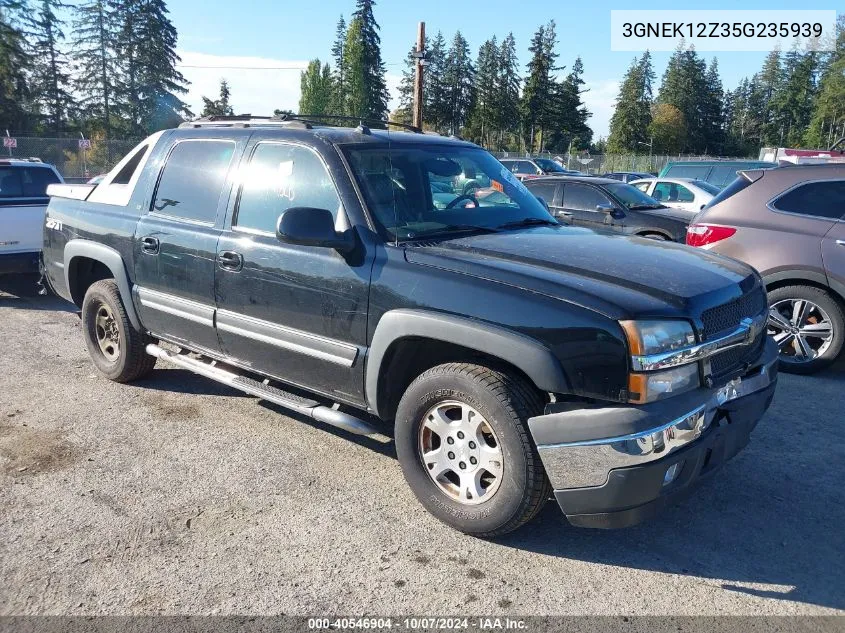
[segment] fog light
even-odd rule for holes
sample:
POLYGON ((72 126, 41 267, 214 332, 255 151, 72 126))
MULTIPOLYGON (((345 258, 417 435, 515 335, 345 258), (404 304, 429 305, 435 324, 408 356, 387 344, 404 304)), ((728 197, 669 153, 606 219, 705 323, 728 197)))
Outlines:
POLYGON ((683 462, 679 462, 670 466, 667 470, 664 476, 663 487, 669 484, 675 480, 680 472, 683 464, 683 462))

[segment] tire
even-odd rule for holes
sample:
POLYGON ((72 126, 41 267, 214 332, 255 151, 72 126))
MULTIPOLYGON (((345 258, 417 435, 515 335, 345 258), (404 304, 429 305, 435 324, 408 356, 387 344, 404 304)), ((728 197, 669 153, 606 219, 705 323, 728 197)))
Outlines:
POLYGON ((660 241, 670 241, 669 238, 662 234, 656 233, 642 233, 638 236, 645 238, 660 241))
POLYGON ((551 489, 536 448, 531 440, 526 422, 528 418, 541 412, 543 405, 540 395, 523 380, 507 372, 467 363, 449 363, 429 369, 412 382, 401 399, 397 410, 395 434, 396 450, 406 481, 422 505, 440 521, 466 534, 487 538, 513 531, 536 516, 550 496, 551 489), (444 412, 449 421, 437 435, 427 425, 443 419, 437 412, 444 412), (475 489, 478 494, 472 498, 465 494, 463 481, 480 482, 475 489), (472 427, 460 424, 464 418, 476 423, 475 431, 461 436, 457 429, 472 427), (440 455, 430 472, 424 453, 440 455), (445 463, 451 469, 437 480, 429 473, 441 469, 445 463), (428 452, 427 443, 447 449, 447 453, 428 452), (463 480, 457 473, 466 465, 463 480), (456 407, 460 408, 461 420, 456 419, 456 407), (450 459, 450 448, 455 452, 450 459))
POLYGON ((782 287, 769 292, 768 297, 770 309, 768 330, 778 344, 780 351, 779 371, 797 374, 813 374, 830 365, 838 356, 845 340, 845 318, 838 302, 826 291, 817 287, 796 285, 782 287), (805 344, 813 353, 807 354, 805 344), (827 330, 831 333, 828 338, 824 336, 827 330), (796 303, 799 314, 796 322, 796 303))
POLYGON ((136 330, 129 320, 116 283, 112 278, 96 282, 89 287, 84 297, 81 311, 84 337, 89 354, 98 370, 109 379, 121 383, 133 381, 150 373, 155 365, 156 358, 147 354, 145 350, 147 344, 154 341, 146 333, 136 330))

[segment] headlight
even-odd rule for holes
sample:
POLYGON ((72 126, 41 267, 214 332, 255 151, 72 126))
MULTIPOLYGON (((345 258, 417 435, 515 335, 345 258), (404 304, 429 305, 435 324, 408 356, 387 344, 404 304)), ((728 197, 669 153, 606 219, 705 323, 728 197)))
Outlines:
MULTIPOLYGON (((696 344, 696 338, 691 324, 682 320, 653 321, 624 321, 620 322, 626 336, 632 357, 648 356, 669 353, 696 344)), ((699 364, 694 362, 665 370, 629 374, 629 401, 636 403, 647 403, 673 396, 700 387, 699 364)))
POLYGON ((665 321, 621 321, 620 324, 625 332, 632 355, 647 355, 658 354, 675 350, 695 344, 695 336, 691 324, 686 321, 678 320, 667 320, 665 321))

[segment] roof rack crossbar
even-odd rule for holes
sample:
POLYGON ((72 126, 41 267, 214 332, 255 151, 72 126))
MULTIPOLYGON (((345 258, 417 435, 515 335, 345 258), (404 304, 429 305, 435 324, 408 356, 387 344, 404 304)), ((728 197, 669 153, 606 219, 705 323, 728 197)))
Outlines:
POLYGON ((387 126, 392 126, 406 129, 415 133, 423 133, 422 129, 413 125, 385 119, 377 119, 365 117, 358 117, 345 115, 323 114, 302 114, 284 113, 273 117, 271 120, 306 120, 313 122, 312 120, 335 120, 352 122, 356 122, 361 125, 368 124, 381 124, 387 126))

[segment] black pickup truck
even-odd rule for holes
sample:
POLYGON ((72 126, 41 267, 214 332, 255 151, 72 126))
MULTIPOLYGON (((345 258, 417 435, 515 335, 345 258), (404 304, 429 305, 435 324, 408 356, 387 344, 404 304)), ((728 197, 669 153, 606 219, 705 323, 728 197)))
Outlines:
POLYGON ((646 518, 740 451, 773 399, 777 373, 777 350, 766 334, 766 294, 757 273, 741 263, 680 245, 561 226, 512 174, 483 149, 461 140, 422 133, 324 126, 291 117, 274 120, 235 117, 201 120, 152 135, 122 160, 96 187, 53 185, 44 230, 43 269, 50 288, 81 308, 85 342, 95 365, 108 378, 122 383, 144 377, 159 358, 352 433, 391 433, 405 478, 423 506, 442 521, 467 533, 487 537, 505 533, 532 519, 552 494, 572 524, 603 528, 627 526, 646 518), (472 171, 485 185, 465 193, 459 175, 472 171))

